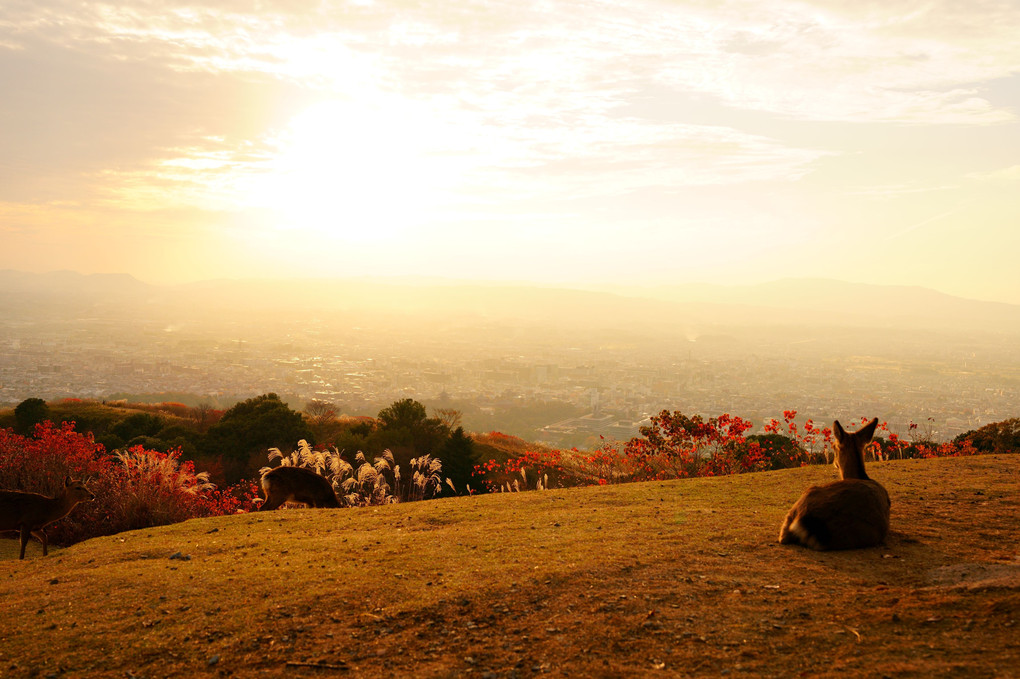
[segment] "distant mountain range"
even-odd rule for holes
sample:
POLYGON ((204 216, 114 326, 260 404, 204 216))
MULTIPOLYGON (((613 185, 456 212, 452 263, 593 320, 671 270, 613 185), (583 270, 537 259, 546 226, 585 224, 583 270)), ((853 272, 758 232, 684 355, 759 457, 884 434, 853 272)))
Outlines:
POLYGON ((816 322, 835 325, 865 325, 905 327, 940 327, 950 329, 972 328, 976 329, 1020 331, 1020 305, 961 298, 918 286, 898 286, 855 283, 819 278, 788 278, 755 285, 736 286, 692 285, 637 289, 633 294, 673 302, 737 305, 777 311, 781 317, 813 317, 816 322))
POLYGON ((693 285, 621 289, 615 292, 521 285, 402 279, 338 279, 216 280, 165 286, 147 284, 127 274, 81 274, 65 270, 40 274, 0 269, 0 310, 7 314, 40 312, 47 308, 84 311, 88 308, 125 311, 183 310, 316 313, 340 312, 473 318, 480 321, 490 320, 561 324, 577 327, 711 325, 719 326, 786 325, 982 331, 1020 333, 1020 305, 963 299, 920 287, 870 285, 825 279, 785 279, 757 285, 739 286, 693 285))

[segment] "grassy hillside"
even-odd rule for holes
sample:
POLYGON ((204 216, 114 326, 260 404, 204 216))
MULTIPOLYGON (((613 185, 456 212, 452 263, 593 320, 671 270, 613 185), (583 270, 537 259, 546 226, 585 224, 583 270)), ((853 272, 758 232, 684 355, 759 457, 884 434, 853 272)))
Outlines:
MULTIPOLYGON (((142 414, 157 414, 167 425, 178 424, 185 426, 193 426, 190 421, 166 412, 161 412, 154 406, 113 402, 106 403, 89 400, 72 399, 48 402, 49 414, 48 419, 55 423, 68 422, 76 422, 76 431, 92 431, 98 436, 105 434, 115 425, 133 415, 142 414)), ((0 428, 14 428, 16 424, 14 408, 0 410, 0 428)))
POLYGON ((868 469, 888 487, 893 500, 893 532, 885 547, 840 553, 817 553, 776 544, 779 522, 805 486, 833 478, 832 468, 817 467, 718 478, 452 499, 357 510, 296 510, 205 519, 91 540, 42 558, 39 544, 31 544, 27 561, 16 561, 16 541, 0 539, 0 593, 5 617, 0 625, 0 672, 5 676, 350 676, 503 677, 560 676, 1016 676, 1020 665, 1020 562, 1016 546, 1020 540, 1020 455, 880 462, 868 469))

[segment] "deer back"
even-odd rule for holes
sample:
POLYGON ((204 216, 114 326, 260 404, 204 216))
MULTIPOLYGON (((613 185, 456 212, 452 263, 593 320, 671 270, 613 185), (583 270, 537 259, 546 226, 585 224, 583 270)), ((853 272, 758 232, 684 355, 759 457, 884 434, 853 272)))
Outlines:
POLYGON ((40 494, 11 490, 0 491, 0 530, 20 530, 23 526, 32 531, 40 529, 49 524, 66 516, 81 501, 94 499, 94 495, 86 488, 82 480, 73 480, 68 477, 65 481, 63 492, 51 498, 40 494))
POLYGON ((290 466, 282 466, 271 470, 262 476, 261 484, 266 496, 262 509, 274 509, 285 502, 299 502, 315 508, 340 506, 333 487, 328 480, 311 470, 290 466))
POLYGON ((834 422, 836 465, 840 472, 841 480, 810 488, 801 496, 788 513, 781 528, 779 539, 783 544, 799 544, 818 550, 863 548, 880 544, 885 540, 889 526, 890 499, 885 487, 868 477, 865 469, 864 450, 873 437, 878 421, 876 417, 860 430, 851 434, 846 432, 838 421, 834 422))
POLYGON ((885 488, 873 480, 847 479, 809 488, 793 506, 787 516, 780 534, 780 541, 789 544, 800 544, 816 550, 836 550, 861 548, 881 544, 887 536, 889 525, 890 499, 885 488))

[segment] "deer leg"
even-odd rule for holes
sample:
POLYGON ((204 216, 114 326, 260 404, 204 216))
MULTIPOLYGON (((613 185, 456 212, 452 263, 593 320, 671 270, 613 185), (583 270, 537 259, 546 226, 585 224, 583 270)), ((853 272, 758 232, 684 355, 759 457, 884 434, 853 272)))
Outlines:
POLYGON ((19 559, 23 560, 25 557, 26 546, 29 540, 31 533, 29 527, 23 525, 20 529, 20 552, 19 559))
POLYGON ((43 556, 47 556, 48 552, 48 541, 47 536, 43 530, 44 529, 40 529, 32 532, 33 536, 40 540, 43 546, 43 556))
POLYGON ((283 504, 284 500, 274 500, 268 497, 262 504, 257 511, 266 511, 273 510, 277 508, 283 504))

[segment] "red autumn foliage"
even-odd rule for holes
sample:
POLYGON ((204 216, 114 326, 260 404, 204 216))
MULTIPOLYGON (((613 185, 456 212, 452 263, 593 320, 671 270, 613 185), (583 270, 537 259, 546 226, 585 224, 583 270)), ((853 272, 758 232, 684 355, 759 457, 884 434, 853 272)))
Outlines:
MULTIPOLYGON (((699 415, 689 417, 680 412, 664 410, 652 418, 649 426, 641 428, 640 435, 624 443, 604 441, 596 451, 556 450, 539 452, 528 450, 504 462, 490 460, 476 466, 475 473, 490 491, 594 485, 613 483, 660 480, 754 472, 828 462, 833 441, 831 427, 818 427, 811 419, 798 425, 795 410, 784 410, 782 422, 773 418, 764 423, 763 435, 747 437, 753 423, 740 417, 724 414, 706 419, 699 415)), ((959 456, 979 453, 969 441, 934 443, 924 441, 909 443, 889 431, 887 423, 881 422, 876 439, 869 446, 867 452, 872 459, 891 459, 959 456)), ((864 425, 869 418, 861 418, 864 425)))
POLYGON ((88 479, 87 485, 97 498, 93 501, 79 504, 70 514, 46 529, 50 540, 56 544, 70 544, 92 537, 174 522, 196 517, 233 513, 251 507, 250 500, 255 494, 253 483, 221 490, 204 486, 204 476, 196 473, 192 462, 180 460, 180 451, 161 453, 137 446, 120 456, 109 456, 102 445, 95 442, 91 433, 76 433, 73 423, 55 424, 44 422, 36 426, 32 439, 21 436, 8 429, 0 429, 0 488, 53 495, 59 491, 66 476, 88 479))

